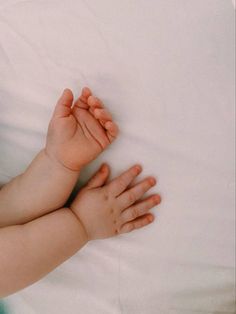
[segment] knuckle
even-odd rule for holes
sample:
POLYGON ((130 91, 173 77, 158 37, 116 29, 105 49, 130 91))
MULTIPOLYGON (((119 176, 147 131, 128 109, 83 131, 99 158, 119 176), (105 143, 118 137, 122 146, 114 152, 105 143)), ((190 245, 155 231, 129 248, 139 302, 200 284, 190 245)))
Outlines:
POLYGON ((124 225, 119 229, 118 229, 120 233, 126 233, 131 232, 134 228, 134 224, 132 223, 128 223, 124 225))
POLYGON ((126 179, 125 181, 124 177, 120 177, 119 182, 119 184, 121 188, 125 188, 126 186, 126 179))
POLYGON ((135 224, 131 223, 130 225, 129 223, 129 229, 128 227, 129 232, 133 231, 135 228, 135 224))
POLYGON ((140 206, 138 212, 139 210, 139 216, 140 216, 145 213, 148 209, 147 205, 144 204, 143 206, 140 206))
POLYGON ((137 229, 139 228, 140 224, 139 222, 135 222, 134 224, 134 228, 137 229))
POLYGON ((95 117, 99 117, 101 114, 100 109, 96 108, 94 111, 94 113, 95 117))
POLYGON ((131 212, 131 218, 134 219, 138 217, 139 215, 139 213, 136 207, 134 207, 131 212))
POLYGON ((130 191, 128 197, 129 201, 132 203, 136 201, 136 197, 135 193, 130 191))

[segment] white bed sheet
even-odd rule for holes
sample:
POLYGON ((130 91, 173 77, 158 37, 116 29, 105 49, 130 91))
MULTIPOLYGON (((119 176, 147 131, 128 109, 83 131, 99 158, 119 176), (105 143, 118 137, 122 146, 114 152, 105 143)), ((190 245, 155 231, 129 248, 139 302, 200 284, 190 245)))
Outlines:
POLYGON ((163 201, 159 208, 152 210, 156 217, 155 222, 144 229, 110 239, 91 242, 73 257, 39 282, 5 299, 13 314, 158 314, 235 313, 234 296, 234 225, 235 221, 234 204, 234 12, 232 0, 182 0, 178 1, 170 0, 126 0, 114 1, 106 0, 32 1, 0 0, 0 180, 3 184, 22 171, 44 144, 47 127, 55 102, 64 87, 71 87, 77 97, 82 86, 87 85, 102 99, 113 114, 121 129, 120 137, 106 152, 84 170, 80 180, 84 183, 102 161, 108 161, 112 168, 113 177, 134 163, 141 162, 144 168, 143 177, 150 174, 157 176, 159 183, 156 190, 161 193, 163 201))

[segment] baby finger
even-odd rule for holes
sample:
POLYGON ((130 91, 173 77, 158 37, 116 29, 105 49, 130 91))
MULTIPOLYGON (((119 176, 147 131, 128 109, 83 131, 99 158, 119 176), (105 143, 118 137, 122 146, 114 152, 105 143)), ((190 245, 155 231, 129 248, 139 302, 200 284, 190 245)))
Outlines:
POLYGON ((95 109, 96 108, 102 108, 104 107, 102 101, 98 98, 92 95, 88 97, 88 104, 91 108, 95 109))
POLYGON ((135 204, 122 212, 120 216, 120 220, 122 224, 133 220, 145 214, 152 208, 161 202, 161 199, 159 195, 157 194, 152 196, 151 196, 140 202, 135 204))
POLYGON ((131 222, 129 222, 125 224, 120 228, 119 232, 120 234, 125 233, 127 233, 133 231, 133 230, 141 228, 149 224, 154 220, 154 216, 151 214, 146 214, 138 218, 131 222))
POLYGON ((115 141, 113 140, 117 137, 119 130, 117 124, 111 121, 107 121, 106 123, 105 121, 104 128, 105 126, 107 136, 110 142, 115 141))
POLYGON ((146 192, 156 184, 156 182, 155 178, 151 177, 150 177, 146 179, 145 179, 126 191, 118 197, 119 207, 123 210, 127 208, 133 204, 142 197, 145 193, 146 192))
POLYGON ((105 109, 96 108, 94 111, 94 114, 95 118, 101 120, 106 121, 110 121, 112 120, 112 116, 111 116, 110 112, 105 109))

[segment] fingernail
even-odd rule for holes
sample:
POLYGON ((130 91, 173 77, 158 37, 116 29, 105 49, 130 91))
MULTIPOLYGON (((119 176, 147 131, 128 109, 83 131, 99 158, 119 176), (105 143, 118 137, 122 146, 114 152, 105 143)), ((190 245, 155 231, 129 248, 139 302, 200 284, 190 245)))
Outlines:
POLYGON ((149 181, 151 185, 155 185, 156 183, 156 179, 154 178, 150 178, 149 181))
POLYGON ((161 197, 159 195, 155 195, 153 198, 155 202, 156 204, 157 202, 157 204, 161 202, 161 197))
POLYGON ((135 170, 138 172, 136 173, 140 173, 142 171, 142 167, 140 165, 136 165, 135 168, 135 170))
POLYGON ((106 170, 107 166, 104 162, 104 165, 103 163, 100 169, 101 172, 105 172, 106 170))
POLYGON ((148 221, 151 222, 155 219, 154 218, 151 214, 149 217, 148 215, 148 221))

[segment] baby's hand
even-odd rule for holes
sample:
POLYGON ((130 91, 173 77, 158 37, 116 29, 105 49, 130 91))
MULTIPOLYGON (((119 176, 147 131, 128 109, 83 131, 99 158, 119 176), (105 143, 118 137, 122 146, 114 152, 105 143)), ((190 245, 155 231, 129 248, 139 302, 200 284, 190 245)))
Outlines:
POLYGON ((62 95, 58 101, 52 118, 49 125, 46 147, 46 153, 55 160, 67 168, 77 171, 82 167, 97 157, 116 137, 118 133, 118 126, 113 122, 111 114, 105 109, 101 101, 97 98, 93 96, 89 88, 83 88, 81 96, 77 99, 72 108, 73 100, 73 95, 70 89, 65 89, 62 95))
POLYGON ((149 177, 142 181, 134 184, 133 181, 141 171, 141 167, 137 165, 131 168, 109 183, 105 183, 109 174, 109 170, 108 166, 104 164, 81 191, 78 194, 70 207, 77 217, 82 223, 87 234, 88 240, 107 238, 123 233, 129 232, 142 227, 150 223, 154 220, 154 216, 148 212, 151 208, 160 203, 161 199, 158 194, 153 195, 141 200, 142 196, 152 187, 157 183, 153 177, 149 177))

